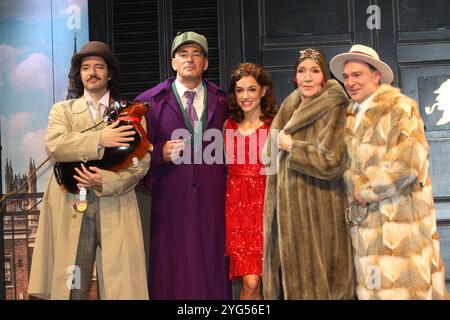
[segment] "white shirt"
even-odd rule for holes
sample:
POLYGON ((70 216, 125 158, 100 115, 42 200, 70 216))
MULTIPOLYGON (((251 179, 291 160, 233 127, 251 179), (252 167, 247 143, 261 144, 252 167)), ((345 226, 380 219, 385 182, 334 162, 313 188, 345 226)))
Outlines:
POLYGON ((357 112, 355 121, 355 125, 353 131, 357 131, 356 130, 360 124, 365 113, 370 107, 372 107, 373 98, 374 98, 376 92, 375 91, 372 95, 362 102, 360 103, 354 102, 353 107, 353 112, 357 112))
MULTIPOLYGON (((95 104, 94 100, 90 94, 85 90, 84 89, 84 94, 85 100, 92 116, 95 121, 97 115, 97 111, 95 107, 95 104)), ((110 97, 110 91, 108 90, 102 97, 98 102, 100 109, 101 114, 103 115, 105 111, 108 106, 110 97)))
POLYGON ((187 104, 187 100, 185 96, 184 95, 185 91, 192 91, 196 92, 194 99, 193 105, 197 115, 197 118, 200 120, 204 110, 204 104, 205 90, 202 82, 201 84, 192 90, 189 89, 184 86, 177 78, 175 81, 175 87, 179 96, 181 100, 181 102, 184 108, 186 108, 187 104))

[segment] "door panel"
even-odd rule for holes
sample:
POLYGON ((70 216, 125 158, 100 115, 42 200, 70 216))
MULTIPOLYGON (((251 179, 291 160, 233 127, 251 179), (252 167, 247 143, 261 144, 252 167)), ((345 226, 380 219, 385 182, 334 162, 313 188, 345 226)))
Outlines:
POLYGON ((291 83, 295 62, 300 50, 312 47, 322 50, 329 60, 332 56, 348 50, 355 41, 372 45, 371 34, 367 32, 365 12, 371 1, 358 1, 346 0, 332 1, 318 0, 299 1, 293 0, 288 1, 266 0, 248 0, 242 2, 243 18, 243 37, 244 61, 251 61, 259 63, 268 69, 277 80, 275 84, 279 103, 292 91, 291 83))
POLYGON ((446 266, 446 274, 447 284, 449 288, 450 270, 450 173, 446 169, 446 165, 450 159, 450 18, 450 3, 445 0, 431 0, 427 1, 413 0, 398 0, 393 2, 394 28, 395 41, 389 45, 394 45, 396 53, 396 64, 399 74, 399 84, 403 92, 417 101, 421 115, 424 121, 426 134, 430 147, 430 175, 432 180, 433 194, 435 201, 438 230, 440 234, 442 257, 446 266), (436 103, 435 108, 430 108, 436 103))
MULTIPOLYGON (((437 96, 435 92, 445 80, 450 78, 450 63, 446 65, 435 64, 431 65, 419 62, 412 64, 399 64, 400 75, 403 92, 417 101, 421 115, 424 121, 427 138, 430 146, 430 175, 432 180, 433 190, 433 194, 435 198, 450 197, 450 188, 448 183, 450 180, 450 171, 445 169, 445 164, 450 158, 450 123, 443 125, 436 125, 442 117, 443 112, 436 108, 431 114, 427 114, 425 109, 433 105, 437 96)), ((441 206, 446 207, 445 202, 441 206)), ((440 218, 438 211, 438 218, 440 218)))

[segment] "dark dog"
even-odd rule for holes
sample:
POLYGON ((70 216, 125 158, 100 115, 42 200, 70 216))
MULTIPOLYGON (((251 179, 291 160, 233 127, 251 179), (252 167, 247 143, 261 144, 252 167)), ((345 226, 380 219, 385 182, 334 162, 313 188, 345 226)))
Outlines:
MULTIPOLYGON (((129 147, 105 148, 103 159, 88 161, 85 164, 86 169, 92 166, 111 171, 117 172, 133 165, 134 158, 142 159, 151 147, 151 143, 148 141, 146 133, 141 123, 142 116, 148 111, 149 104, 145 102, 144 103, 138 102, 130 103, 122 99, 120 103, 115 103, 109 108, 104 120, 109 124, 120 119, 119 126, 128 125, 133 125, 135 133, 133 141, 129 141, 129 147)), ((81 170, 81 162, 57 162, 54 166, 54 172, 57 180, 63 189, 71 193, 77 194, 79 190, 77 186, 77 182, 73 177, 75 173, 75 166, 81 170)))

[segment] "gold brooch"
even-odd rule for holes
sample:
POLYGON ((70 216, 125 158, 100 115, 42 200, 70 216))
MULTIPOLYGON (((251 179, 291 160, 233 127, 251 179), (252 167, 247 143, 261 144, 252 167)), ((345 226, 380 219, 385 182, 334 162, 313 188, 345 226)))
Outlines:
POLYGON ((76 196, 78 201, 73 205, 74 208, 77 212, 82 213, 87 210, 88 206, 88 203, 86 199, 87 192, 86 188, 82 187, 78 188, 80 189, 79 194, 76 196))

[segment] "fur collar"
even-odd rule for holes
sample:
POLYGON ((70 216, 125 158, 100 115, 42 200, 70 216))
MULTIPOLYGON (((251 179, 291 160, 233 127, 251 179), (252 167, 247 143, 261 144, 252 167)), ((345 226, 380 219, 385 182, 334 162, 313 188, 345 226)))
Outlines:
MULTIPOLYGON (((414 102, 409 98, 402 94, 399 88, 394 87, 388 84, 382 84, 377 90, 373 100, 373 106, 365 113, 374 108, 377 114, 383 114, 390 111, 395 107, 399 107, 403 109, 408 115, 411 115, 414 102)), ((347 114, 356 116, 356 113, 353 112, 353 106, 354 102, 352 100, 347 109, 347 114)), ((369 114, 373 112, 372 110, 369 114)))
POLYGON ((366 111, 364 116, 367 120, 362 122, 357 129, 355 134, 353 131, 356 115, 353 109, 354 102, 352 100, 347 109, 347 118, 346 135, 354 136, 363 135, 371 125, 378 123, 379 119, 384 115, 391 112, 405 112, 410 117, 416 112, 413 108, 417 108, 415 101, 401 93, 400 89, 387 84, 383 84, 378 88, 374 97, 370 108, 366 111))
POLYGON ((341 85, 335 80, 329 80, 321 91, 320 91, 307 102, 301 105, 301 97, 300 90, 298 89, 291 93, 286 99, 279 111, 280 114, 274 119, 272 126, 273 129, 283 129, 286 133, 291 134, 313 123, 336 106, 341 106, 345 107, 348 105, 349 101, 345 92, 341 85))

